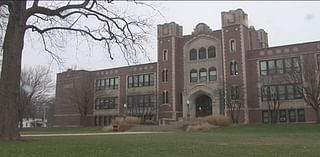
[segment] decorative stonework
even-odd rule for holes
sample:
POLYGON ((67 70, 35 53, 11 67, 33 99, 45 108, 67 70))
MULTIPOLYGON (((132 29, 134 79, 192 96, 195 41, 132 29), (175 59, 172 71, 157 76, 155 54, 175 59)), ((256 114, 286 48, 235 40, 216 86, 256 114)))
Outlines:
POLYGON ((143 69, 143 67, 139 67, 139 71, 142 71, 143 69))
POLYGON ((152 69, 153 69, 153 66, 151 64, 149 68, 152 69))
POLYGON ((290 51, 290 49, 289 48, 285 48, 284 51, 285 53, 289 53, 290 51))
POLYGON ((137 68, 135 66, 133 70, 136 71, 137 71, 137 68))
POLYGON ((272 50, 268 50, 267 53, 268 55, 272 55, 273 53, 273 51, 272 50))
POLYGON ((106 70, 105 75, 108 75, 108 71, 107 72, 106 70))
POLYGON ((299 48, 298 50, 298 47, 295 47, 293 48, 292 49, 293 52, 298 52, 299 48))
POLYGON ((279 54, 283 51, 281 49, 277 49, 275 50, 276 54, 279 54))
POLYGON ((118 74, 118 70, 113 71, 116 73, 114 74, 118 74))
POLYGON ((147 70, 148 68, 148 66, 144 66, 144 70, 147 70))
POLYGON ((317 49, 320 49, 320 44, 318 44, 317 47, 317 49))
POLYGON ((265 52, 264 51, 260 51, 259 54, 260 56, 264 56, 265 54, 265 52))

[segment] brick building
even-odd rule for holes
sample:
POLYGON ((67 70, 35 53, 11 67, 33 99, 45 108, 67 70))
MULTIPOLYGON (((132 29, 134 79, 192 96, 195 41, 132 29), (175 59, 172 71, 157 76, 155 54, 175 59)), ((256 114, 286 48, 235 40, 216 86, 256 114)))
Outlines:
POLYGON ((268 47, 268 34, 262 29, 257 30, 252 26, 248 26, 248 15, 240 9, 221 13, 222 26, 221 30, 212 30, 204 23, 197 24, 192 33, 184 36, 182 26, 173 22, 158 25, 158 62, 146 64, 94 71, 72 70, 57 74, 57 82, 55 112, 55 125, 80 125, 81 119, 77 105, 69 98, 70 93, 81 88, 83 84, 90 86, 82 89, 91 89, 91 95, 92 102, 87 113, 90 125, 108 125, 113 117, 129 115, 143 117, 145 122, 165 123, 169 121, 174 121, 210 115, 230 114, 231 110, 226 103, 231 102, 240 102, 241 106, 239 110, 239 121, 243 123, 254 123, 269 122, 274 114, 269 105, 273 95, 277 96, 277 112, 276 119, 281 122, 292 122, 315 121, 316 117, 311 107, 306 105, 298 89, 302 84, 287 79, 283 80, 278 78, 290 78, 282 76, 291 75, 290 71, 301 72, 308 67, 305 63, 313 63, 318 66, 320 50, 320 41, 273 47, 268 47))

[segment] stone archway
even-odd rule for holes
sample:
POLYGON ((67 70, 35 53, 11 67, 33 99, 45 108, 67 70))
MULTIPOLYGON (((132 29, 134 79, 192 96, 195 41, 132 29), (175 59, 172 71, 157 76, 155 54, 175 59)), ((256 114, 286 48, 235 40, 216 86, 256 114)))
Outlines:
POLYGON ((209 96, 202 94, 195 98, 195 113, 196 111, 195 116, 198 117, 203 117, 207 116, 212 115, 212 100, 209 96))

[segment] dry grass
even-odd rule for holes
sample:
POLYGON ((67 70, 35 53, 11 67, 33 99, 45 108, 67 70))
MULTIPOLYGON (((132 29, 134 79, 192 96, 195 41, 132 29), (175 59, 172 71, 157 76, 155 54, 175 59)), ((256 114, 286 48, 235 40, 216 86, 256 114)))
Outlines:
POLYGON ((186 126, 185 131, 198 131, 209 130, 211 128, 216 127, 212 125, 207 122, 200 122, 199 124, 195 124, 189 125, 186 126))
POLYGON ((141 124, 141 118, 137 117, 135 117, 129 116, 131 117, 126 117, 124 121, 126 124, 134 125, 141 124))
POLYGON ((198 119, 202 122, 206 122, 212 125, 217 126, 228 126, 232 123, 231 122, 230 118, 220 115, 216 116, 208 116, 198 119))

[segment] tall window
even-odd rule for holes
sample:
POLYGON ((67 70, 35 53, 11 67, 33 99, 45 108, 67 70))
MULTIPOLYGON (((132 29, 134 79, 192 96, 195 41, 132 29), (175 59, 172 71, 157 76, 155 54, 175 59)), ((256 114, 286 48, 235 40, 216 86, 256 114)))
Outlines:
POLYGON ((208 49, 208 58, 212 58, 216 57, 216 48, 214 46, 210 46, 208 49))
POLYGON ((166 49, 164 50, 163 51, 163 61, 166 61, 168 58, 168 50, 166 49))
POLYGON ((103 98, 96 98, 95 103, 95 108, 96 110, 105 109, 115 109, 118 103, 118 97, 105 97, 103 98))
POLYGON ((199 59, 206 59, 206 49, 202 47, 202 48, 199 49, 199 59))
POLYGON ((232 86, 231 89, 231 98, 232 100, 236 100, 239 99, 239 87, 237 86, 232 86))
POLYGON ((229 48, 230 52, 235 52, 236 50, 236 41, 233 39, 232 38, 229 42, 229 48))
POLYGON ((198 80, 198 74, 197 70, 193 69, 190 71, 190 82, 197 82, 198 80))
POLYGON ((168 91, 163 91, 162 98, 162 103, 164 104, 168 104, 169 103, 168 96, 168 91))
POLYGON ((260 74, 263 75, 267 75, 267 61, 260 61, 260 74))
POLYGON ((168 70, 166 69, 165 68, 162 72, 162 82, 168 82, 168 70))
POLYGON ((237 62, 233 61, 230 63, 230 75, 238 75, 238 66, 237 62))
POLYGON ((217 80, 217 71, 215 67, 210 67, 209 70, 209 79, 210 81, 214 81, 217 80))
POLYGON ((199 71, 199 80, 202 81, 206 81, 207 79, 207 70, 205 68, 201 68, 199 71))
POLYGON ((190 51, 189 58, 190 56, 190 60, 197 60, 197 50, 195 49, 191 49, 190 51))

